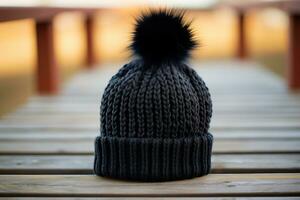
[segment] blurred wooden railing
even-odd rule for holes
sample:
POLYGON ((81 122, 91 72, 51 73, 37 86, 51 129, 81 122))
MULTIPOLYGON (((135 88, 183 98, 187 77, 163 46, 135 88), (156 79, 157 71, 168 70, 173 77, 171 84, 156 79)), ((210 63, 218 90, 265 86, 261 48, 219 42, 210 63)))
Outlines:
MULTIPOLYGON (((93 15, 95 12, 100 10, 100 8, 87 8, 39 7, 0 7, 0 22, 14 20, 29 18, 33 18, 36 22, 38 63, 37 72, 37 89, 40 94, 56 94, 59 90, 59 76, 57 62, 55 57, 53 35, 53 17, 62 12, 76 11, 84 13, 86 16, 87 53, 86 66, 90 67, 95 65, 95 55, 93 51, 95 42, 93 40, 93 15)), ((217 6, 214 8, 223 7, 230 7, 236 10, 239 21, 239 33, 237 55, 238 58, 243 59, 247 58, 247 48, 245 40, 245 12, 251 9, 258 9, 270 7, 275 7, 284 10, 289 16, 290 21, 289 40, 288 66, 287 75, 288 85, 290 89, 300 89, 300 1, 296 0, 246 0, 242 1, 228 0, 224 0, 217 6)))
POLYGON ((14 20, 29 18, 33 18, 36 22, 37 48, 37 58, 38 62, 37 71, 37 89, 40 94, 56 94, 59 90, 59 75, 57 63, 54 50, 54 40, 53 36, 54 34, 53 29, 54 17, 58 14, 64 12, 71 12, 75 11, 84 13, 86 15, 87 47, 87 57, 86 66, 94 66, 95 62, 93 51, 93 25, 93 13, 100 10, 99 8, 78 8, 36 7, 0 7, 0 22, 14 20))
POLYGON ((300 89, 300 0, 245 0, 241 1, 235 0, 224 0, 220 6, 228 6, 232 8, 237 11, 238 15, 239 23, 239 40, 238 44, 237 57, 242 58, 242 59, 247 57, 247 48, 245 38, 245 14, 248 10, 255 9, 262 9, 271 7, 280 9, 286 12, 289 17, 289 36, 288 47, 287 70, 287 83, 290 90, 300 89))

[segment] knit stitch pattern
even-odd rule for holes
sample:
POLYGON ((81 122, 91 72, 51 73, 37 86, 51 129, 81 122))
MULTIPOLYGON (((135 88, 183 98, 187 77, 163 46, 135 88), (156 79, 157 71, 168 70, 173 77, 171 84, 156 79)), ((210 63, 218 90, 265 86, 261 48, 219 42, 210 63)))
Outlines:
POLYGON ((96 146, 95 171, 98 175, 118 178, 150 181, 179 179, 205 175, 210 171, 210 161, 213 136, 208 132, 212 111, 212 104, 210 94, 204 82, 193 69, 184 64, 162 66, 158 68, 146 67, 141 60, 135 60, 121 68, 117 74, 113 76, 105 90, 101 104, 101 135, 96 140, 96 146))
POLYGON ((196 45, 190 25, 184 21, 184 13, 167 10, 159 10, 144 14, 138 19, 130 47, 136 57, 132 61, 121 68, 111 79, 106 87, 101 101, 100 114, 101 129, 100 134, 95 141, 95 153, 94 170, 97 175, 122 179, 146 181, 164 181, 190 178, 208 174, 211 167, 211 157, 213 141, 213 137, 209 132, 210 121, 212 116, 212 103, 210 94, 204 82, 193 69, 185 64, 190 52, 196 45))

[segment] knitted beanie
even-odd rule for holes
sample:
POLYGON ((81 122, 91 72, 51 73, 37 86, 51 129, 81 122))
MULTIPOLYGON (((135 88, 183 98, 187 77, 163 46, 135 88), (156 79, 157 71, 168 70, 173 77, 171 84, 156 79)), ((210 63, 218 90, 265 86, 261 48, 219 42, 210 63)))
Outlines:
POLYGON ((111 78, 104 92, 101 103, 101 134, 95 140, 95 153, 94 170, 97 175, 123 179, 146 181, 162 181, 190 178, 208 174, 211 166, 211 157, 213 137, 208 131, 212 112, 212 103, 208 89, 203 81, 196 72, 184 63, 190 52, 196 45, 189 23, 184 22, 183 13, 169 10, 158 10, 142 14, 137 20, 130 48, 134 52, 135 59, 121 68, 118 73, 111 78))

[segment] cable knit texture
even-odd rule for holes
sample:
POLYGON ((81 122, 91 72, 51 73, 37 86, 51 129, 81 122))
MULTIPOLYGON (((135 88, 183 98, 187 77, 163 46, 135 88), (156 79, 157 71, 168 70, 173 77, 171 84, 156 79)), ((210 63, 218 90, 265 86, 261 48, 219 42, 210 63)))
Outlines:
POLYGON ((208 131, 212 112, 212 104, 210 94, 204 82, 193 69, 184 64, 184 59, 189 55, 189 51, 195 46, 189 26, 183 23, 183 13, 177 14, 173 12, 160 10, 143 16, 139 19, 135 33, 138 37, 132 46, 138 57, 121 68, 118 73, 111 78, 103 94, 100 111, 101 125, 100 136, 96 137, 94 170, 97 175, 125 179, 148 181, 162 181, 182 179, 205 175, 209 173, 211 166, 211 157, 213 137, 208 131), (165 45, 163 49, 172 52, 168 53, 155 52, 154 48, 165 45), (158 22, 159 31, 154 31, 158 22), (146 33, 151 29, 155 34, 146 33), (176 31, 181 33, 176 35, 176 31), (160 38, 161 34, 164 39, 160 38))

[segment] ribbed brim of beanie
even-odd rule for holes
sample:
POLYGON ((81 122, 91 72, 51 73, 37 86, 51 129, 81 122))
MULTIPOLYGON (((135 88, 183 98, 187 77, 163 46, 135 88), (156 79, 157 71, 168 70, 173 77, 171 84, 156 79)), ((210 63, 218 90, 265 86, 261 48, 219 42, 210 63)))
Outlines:
POLYGON ((129 138, 100 136, 96 138, 95 145, 95 155, 94 170, 97 175, 123 179, 147 181, 162 181, 183 179, 206 175, 209 173, 211 166, 211 160, 213 137, 210 133, 206 133, 197 136, 185 138, 174 138, 169 139, 163 138, 129 138))

